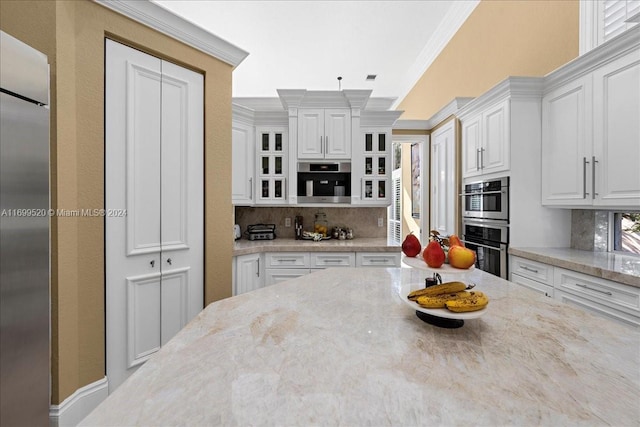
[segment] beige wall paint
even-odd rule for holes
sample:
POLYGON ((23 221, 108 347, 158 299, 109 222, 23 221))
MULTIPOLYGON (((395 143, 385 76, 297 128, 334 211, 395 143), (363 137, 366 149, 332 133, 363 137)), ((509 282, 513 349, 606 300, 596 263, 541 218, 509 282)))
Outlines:
MULTIPOLYGON (((128 19, 91 1, 4 1, 0 1, 0 28, 46 54, 51 65, 51 205, 57 209, 91 209, 104 207, 104 92, 104 38, 108 36, 203 73, 205 77, 205 304, 231 295, 232 224, 233 212, 231 204, 231 66, 128 19)), ((100 218, 52 218, 52 276, 51 280, 52 316, 52 404, 59 404, 79 388, 105 376, 104 319, 104 220, 100 218)))
POLYGON ((400 119, 427 119, 456 97, 477 97, 508 76, 543 76, 578 56, 579 5, 577 0, 507 0, 503 1, 483 0, 476 8, 406 97, 399 104, 398 109, 406 111, 400 119))

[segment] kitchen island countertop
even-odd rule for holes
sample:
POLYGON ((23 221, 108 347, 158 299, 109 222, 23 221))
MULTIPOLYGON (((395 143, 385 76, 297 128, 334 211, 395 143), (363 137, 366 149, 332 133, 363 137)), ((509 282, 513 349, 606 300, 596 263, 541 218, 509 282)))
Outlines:
POLYGON ((640 287, 640 256, 631 254, 627 255, 623 254, 599 251, 590 251, 567 248, 518 248, 510 247, 508 254, 567 269, 633 286, 640 287))
POLYGON ((387 238, 356 238, 352 240, 344 240, 332 239, 316 242, 312 240, 300 240, 281 238, 277 238, 273 240, 267 240, 251 241, 244 239, 235 241, 233 256, 264 252, 371 252, 401 252, 401 247, 388 242, 387 238))
POLYGON ((370 269, 332 268, 212 303, 102 403, 80 424, 86 426, 131 425, 295 425, 409 425, 598 425, 637 426, 640 422, 640 332, 543 296, 479 270, 442 277, 445 281, 457 278, 475 284, 492 299, 482 317, 467 321, 460 329, 443 329, 422 322, 403 300, 406 286, 423 284, 427 272, 408 268, 370 269))

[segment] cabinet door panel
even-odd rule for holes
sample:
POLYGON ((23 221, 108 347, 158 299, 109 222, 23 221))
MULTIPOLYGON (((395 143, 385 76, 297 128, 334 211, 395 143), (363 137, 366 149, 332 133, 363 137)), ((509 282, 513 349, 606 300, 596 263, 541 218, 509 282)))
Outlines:
POLYGON ((595 167, 595 193, 594 204, 613 206, 640 206, 640 51, 636 51, 599 69, 594 72, 594 155, 596 160, 595 167))
POLYGON ((327 109, 325 112, 325 127, 324 131, 325 135, 325 158, 338 159, 351 159, 351 119, 350 110, 346 109, 327 109))
POLYGON ((431 203, 430 230, 436 230, 442 235, 450 235, 456 233, 456 214, 455 210, 457 195, 455 180, 456 173, 455 166, 455 130, 452 122, 442 128, 438 129, 432 136, 431 157, 431 203))
POLYGON ((255 142, 252 127, 244 124, 234 123, 232 126, 232 202, 235 204, 253 204, 253 199, 254 156, 254 146, 255 142))
POLYGON ((462 157, 463 177, 468 177, 475 176, 480 174, 479 153, 481 132, 480 128, 481 118, 479 115, 462 123, 462 157))
POLYGON ((303 159, 315 159, 324 157, 324 109, 300 109, 298 119, 298 158, 303 159))
POLYGON ((490 109, 483 114, 483 123, 482 123, 484 134, 483 142, 480 153, 480 163, 482 173, 489 173, 509 170, 510 156, 509 119, 509 102, 505 101, 499 105, 490 109))
POLYGON ((590 195, 587 199, 588 188, 584 186, 588 182, 590 175, 589 164, 585 163, 591 161, 591 135, 587 130, 587 118, 592 117, 588 102, 591 98, 591 87, 590 80, 584 78, 573 82, 548 94, 543 98, 542 161, 542 191, 543 205, 582 205, 591 204, 590 195))

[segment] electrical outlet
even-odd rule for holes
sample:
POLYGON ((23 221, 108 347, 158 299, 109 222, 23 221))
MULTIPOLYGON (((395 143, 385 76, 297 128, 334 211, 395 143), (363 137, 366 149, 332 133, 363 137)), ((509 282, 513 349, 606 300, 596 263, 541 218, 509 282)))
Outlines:
POLYGON ((291 219, 290 217, 286 217, 285 220, 285 227, 291 227, 291 219))
POLYGON ((383 217, 379 217, 378 220, 378 227, 383 227, 384 225, 384 219, 383 217))

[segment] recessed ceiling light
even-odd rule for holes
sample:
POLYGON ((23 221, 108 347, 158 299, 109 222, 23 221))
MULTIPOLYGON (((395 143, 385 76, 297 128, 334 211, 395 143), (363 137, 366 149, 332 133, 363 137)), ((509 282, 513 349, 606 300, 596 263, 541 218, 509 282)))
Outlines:
POLYGON ((377 75, 371 74, 370 74, 366 76, 366 80, 369 81, 374 81, 376 79, 377 75))

